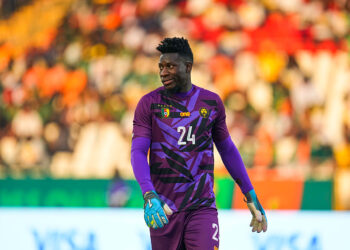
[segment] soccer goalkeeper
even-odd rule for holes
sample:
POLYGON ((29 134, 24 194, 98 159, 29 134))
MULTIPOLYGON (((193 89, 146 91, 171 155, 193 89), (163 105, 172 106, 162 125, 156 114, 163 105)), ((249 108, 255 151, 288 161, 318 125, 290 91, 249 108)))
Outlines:
POLYGON ((219 247, 219 231, 218 216, 213 189, 214 180, 213 176, 214 168, 213 145, 214 142, 228 171, 240 188, 246 199, 247 205, 252 215, 251 226, 253 232, 264 232, 268 229, 266 215, 259 201, 248 176, 240 154, 231 139, 226 124, 226 118, 224 106, 219 96, 212 92, 192 84, 191 79, 191 73, 193 62, 193 55, 187 39, 176 38, 166 38, 158 45, 157 50, 161 53, 159 61, 159 73, 163 86, 143 96, 139 102, 135 111, 133 125, 133 136, 131 150, 131 158, 134 174, 141 188, 144 199, 144 219, 150 230, 152 249, 186 249, 211 250, 219 247), (146 157, 150 149, 149 162, 146 157))

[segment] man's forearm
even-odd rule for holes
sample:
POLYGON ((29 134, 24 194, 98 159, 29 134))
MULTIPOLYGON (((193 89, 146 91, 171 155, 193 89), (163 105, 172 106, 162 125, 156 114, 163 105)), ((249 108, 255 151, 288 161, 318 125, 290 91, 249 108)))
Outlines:
POLYGON ((230 137, 229 137, 224 140, 216 144, 219 153, 226 168, 232 177, 239 186, 243 194, 247 193, 254 188, 253 187, 250 180, 248 175, 244 164, 240 154, 230 137))
POLYGON ((131 162, 133 169, 134 175, 140 186, 143 194, 147 192, 148 191, 154 190, 150 175, 150 168, 147 160, 147 156, 148 150, 150 146, 150 139, 145 137, 137 137, 132 140, 131 153, 131 162))

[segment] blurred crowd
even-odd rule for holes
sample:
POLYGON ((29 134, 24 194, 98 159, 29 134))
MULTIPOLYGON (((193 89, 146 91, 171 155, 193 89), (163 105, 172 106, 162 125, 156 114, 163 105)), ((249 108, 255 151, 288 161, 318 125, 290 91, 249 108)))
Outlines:
MULTIPOLYGON (((20 1, 23 6, 14 10, 9 6, 1 12, 0 31, 0 176, 75 178, 111 178, 117 170, 122 178, 133 178, 130 162, 130 149, 133 113, 136 105, 141 96, 159 86, 157 45, 165 36, 187 37, 194 52, 193 83, 216 92, 222 97, 226 106, 228 126, 233 140, 239 148, 248 169, 275 170, 282 176, 323 179, 333 179, 336 168, 349 169, 350 165, 350 27, 349 1, 342 0, 328 1, 297 0, 291 1, 262 0, 74 0, 20 1)), ((217 173, 226 173, 216 152, 217 173)))

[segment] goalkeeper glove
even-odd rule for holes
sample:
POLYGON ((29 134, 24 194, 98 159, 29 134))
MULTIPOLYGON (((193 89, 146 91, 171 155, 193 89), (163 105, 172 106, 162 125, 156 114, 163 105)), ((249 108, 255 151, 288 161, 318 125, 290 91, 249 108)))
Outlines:
POLYGON ((252 227, 252 232, 255 232, 260 233, 261 231, 266 232, 267 230, 267 220, 265 212, 260 203, 258 199, 254 190, 254 189, 245 194, 247 205, 253 217, 250 224, 250 227, 252 227))
POLYGON ((146 192, 144 195, 144 218, 147 225, 149 227, 156 229, 164 227, 164 225, 168 224, 168 219, 166 215, 170 215, 173 213, 172 211, 166 203, 162 200, 160 198, 156 192, 154 191, 149 191, 151 192, 146 192))

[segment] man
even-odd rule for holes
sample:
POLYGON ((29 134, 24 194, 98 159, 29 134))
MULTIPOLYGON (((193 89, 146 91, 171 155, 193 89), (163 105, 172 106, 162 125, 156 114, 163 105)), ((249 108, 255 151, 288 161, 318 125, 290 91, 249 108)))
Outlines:
POLYGON ((224 105, 218 95, 195 85, 191 81, 191 71, 193 63, 193 55, 187 40, 183 38, 165 38, 156 49, 161 52, 159 63, 159 73, 163 86, 143 96, 139 102, 136 109, 133 124, 133 135, 131 151, 131 161, 134 173, 144 196, 145 221, 150 228, 151 241, 153 250, 162 249, 196 249, 200 250, 215 249, 219 248, 219 230, 218 217, 213 189, 214 180, 213 176, 214 168, 213 146, 214 142, 228 171, 239 186, 246 198, 247 204, 253 216, 250 226, 253 232, 267 231, 267 222, 265 213, 258 200, 248 176, 240 154, 231 139, 226 125, 224 105), (146 156, 150 148, 149 163, 146 156))

